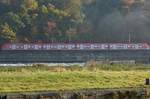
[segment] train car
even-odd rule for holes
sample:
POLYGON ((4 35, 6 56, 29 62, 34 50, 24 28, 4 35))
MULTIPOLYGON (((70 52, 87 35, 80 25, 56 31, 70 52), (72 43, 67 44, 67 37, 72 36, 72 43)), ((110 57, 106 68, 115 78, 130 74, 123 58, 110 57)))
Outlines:
POLYGON ((105 50, 109 49, 109 45, 108 44, 94 43, 25 43, 27 44, 23 43, 6 43, 8 44, 4 44, 2 47, 2 50, 105 50))
POLYGON ((150 49, 150 46, 146 43, 135 43, 137 44, 133 43, 129 44, 119 43, 115 43, 113 44, 109 44, 110 50, 146 50, 150 49))
POLYGON ((10 51, 17 50, 149 50, 150 48, 150 46, 146 43, 133 43, 129 44, 121 43, 8 43, 3 45, 2 44, 1 50, 6 50, 10 51))

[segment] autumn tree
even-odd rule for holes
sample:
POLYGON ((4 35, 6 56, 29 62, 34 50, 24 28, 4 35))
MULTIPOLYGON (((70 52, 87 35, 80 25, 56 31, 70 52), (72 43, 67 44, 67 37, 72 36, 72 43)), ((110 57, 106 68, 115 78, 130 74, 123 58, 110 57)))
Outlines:
POLYGON ((16 34, 12 29, 6 22, 5 24, 0 26, 0 41, 5 42, 12 42, 16 41, 16 34))

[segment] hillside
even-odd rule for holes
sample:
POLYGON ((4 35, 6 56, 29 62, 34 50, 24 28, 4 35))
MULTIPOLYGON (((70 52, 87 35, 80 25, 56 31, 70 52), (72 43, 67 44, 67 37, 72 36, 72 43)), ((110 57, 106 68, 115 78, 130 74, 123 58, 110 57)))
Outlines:
POLYGON ((87 41, 112 42, 127 42, 130 33, 132 42, 150 42, 150 33, 149 35, 150 30, 149 28, 150 22, 149 17, 150 19, 150 11, 149 7, 150 1, 148 0, 1 0, 0 3, 0 43, 11 42, 40 42, 45 42, 68 41, 87 41))

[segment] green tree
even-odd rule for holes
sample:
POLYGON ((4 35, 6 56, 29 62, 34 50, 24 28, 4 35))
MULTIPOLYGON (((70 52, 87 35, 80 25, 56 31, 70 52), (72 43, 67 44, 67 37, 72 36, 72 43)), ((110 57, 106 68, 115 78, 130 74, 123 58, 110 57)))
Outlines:
MULTIPOLYGON (((17 41, 26 41, 30 42, 34 40, 37 41, 39 40, 44 42, 46 40, 52 41, 55 40, 72 40, 77 34, 77 25, 82 23, 83 19, 84 19, 84 15, 82 11, 82 0, 1 0, 0 3, 0 16, 1 20, 0 21, 1 27, 9 27, 9 31, 10 30, 15 33, 17 41)), ((1 39, 4 38, 5 37, 1 37, 1 39)))
POLYGON ((6 22, 4 25, 1 25, 0 30, 0 41, 8 42, 12 42, 16 41, 16 34, 12 29, 6 22))
POLYGON ((18 14, 11 12, 9 12, 5 14, 4 15, 2 18, 2 22, 4 23, 8 23, 16 33, 20 28, 21 28, 25 26, 20 17, 18 14))
POLYGON ((71 16, 75 19, 73 20, 79 23, 82 23, 85 16, 84 15, 82 11, 82 7, 84 7, 82 5, 83 1, 81 0, 66 0, 67 2, 64 8, 65 11, 71 15, 69 16, 71 16))
POLYGON ((38 8, 38 4, 37 0, 24 0, 23 4, 25 5, 27 9, 32 10, 36 10, 38 8))
POLYGON ((41 9, 43 14, 44 12, 45 14, 49 12, 47 7, 44 5, 43 4, 41 9))

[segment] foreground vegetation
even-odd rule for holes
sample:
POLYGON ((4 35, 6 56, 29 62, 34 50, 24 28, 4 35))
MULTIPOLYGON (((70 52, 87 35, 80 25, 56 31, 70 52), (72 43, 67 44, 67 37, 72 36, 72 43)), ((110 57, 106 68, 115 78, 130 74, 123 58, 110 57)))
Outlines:
POLYGON ((83 68, 83 67, 74 66, 66 68, 60 67, 50 67, 38 65, 31 67, 15 67, 17 68, 6 67, 0 68, 0 92, 12 92, 33 91, 37 91, 58 90, 76 90, 90 88, 114 88, 135 87, 145 87, 144 82, 145 78, 149 78, 150 76, 150 67, 146 66, 146 67, 141 66, 131 66, 132 69, 124 69, 123 65, 119 67, 120 66, 114 65, 99 65, 94 66, 90 65, 83 68), (111 66, 109 70, 108 70, 107 66, 111 66))

